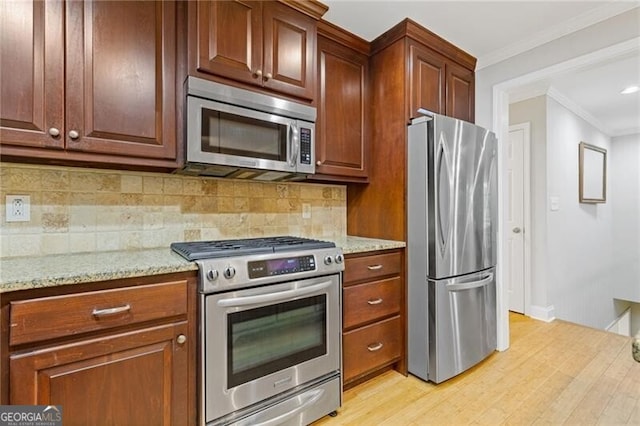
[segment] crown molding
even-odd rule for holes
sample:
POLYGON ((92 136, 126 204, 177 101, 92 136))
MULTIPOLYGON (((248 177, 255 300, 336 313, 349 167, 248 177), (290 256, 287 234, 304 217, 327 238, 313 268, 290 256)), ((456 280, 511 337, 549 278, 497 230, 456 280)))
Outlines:
POLYGON ((547 92, 547 96, 553 99, 570 111, 584 120, 601 132, 610 137, 613 136, 614 132, 593 115, 581 107, 571 99, 552 86, 550 86, 547 92))
POLYGON ((631 128, 623 129, 613 133, 611 136, 614 137, 618 137, 634 135, 640 135, 640 126, 636 126, 631 128))
POLYGON ((532 87, 512 93, 509 93, 509 104, 512 104, 540 96, 547 95, 549 87, 548 85, 543 85, 545 86, 532 87))
POLYGON ((591 10, 536 34, 523 41, 513 43, 482 56, 478 57, 476 71, 500 62, 524 52, 535 48, 556 39, 580 30, 603 21, 612 17, 626 12, 639 7, 637 2, 631 2, 622 1, 618 2, 613 2, 591 10))

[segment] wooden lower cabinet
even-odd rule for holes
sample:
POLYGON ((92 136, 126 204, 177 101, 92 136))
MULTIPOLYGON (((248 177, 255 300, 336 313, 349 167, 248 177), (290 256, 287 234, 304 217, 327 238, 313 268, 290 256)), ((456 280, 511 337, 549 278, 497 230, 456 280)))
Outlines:
POLYGON ((349 329, 360 324, 367 323, 383 317, 396 314, 400 311, 401 289, 401 282, 400 277, 392 277, 392 278, 346 287, 343 292, 344 298, 344 305, 343 328, 349 329))
POLYGON ((402 333, 400 319, 398 315, 394 317, 368 325, 343 334, 344 356, 343 364, 344 372, 344 381, 347 382, 361 375, 386 366, 399 360, 401 355, 402 333))
POLYGON ((402 271, 403 259, 403 250, 388 250, 364 254, 346 255, 343 287, 343 380, 345 388, 349 388, 382 372, 389 368, 394 368, 406 375, 405 324, 405 316, 404 301, 405 289, 402 271))
POLYGON ((132 278, 91 284, 61 287, 60 294, 51 288, 30 290, 27 295, 3 294, 2 313, 3 344, 2 363, 9 371, 2 388, 9 390, 1 402, 16 405, 62 405, 64 425, 196 425, 196 343, 197 339, 195 274, 180 273, 153 277, 132 278))
POLYGON ((178 342, 178 336, 187 336, 187 325, 184 321, 96 339, 92 339, 11 356, 10 361, 10 404, 62 405, 64 425, 101 425, 105 424, 122 425, 172 425, 187 424, 187 403, 188 349, 178 342))

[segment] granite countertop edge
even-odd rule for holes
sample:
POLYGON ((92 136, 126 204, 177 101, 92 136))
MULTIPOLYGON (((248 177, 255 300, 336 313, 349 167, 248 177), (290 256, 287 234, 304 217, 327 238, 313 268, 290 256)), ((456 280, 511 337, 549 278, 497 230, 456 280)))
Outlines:
MULTIPOLYGON (((7 258, 0 259, 0 293, 22 290, 88 283, 102 281, 181 272, 197 271, 197 265, 180 257, 169 248, 156 248, 139 250, 62 254, 42 256, 7 258)), ((402 248, 406 246, 405 242, 350 236, 334 240, 337 246, 342 247, 344 254, 354 254, 382 250, 402 248)))

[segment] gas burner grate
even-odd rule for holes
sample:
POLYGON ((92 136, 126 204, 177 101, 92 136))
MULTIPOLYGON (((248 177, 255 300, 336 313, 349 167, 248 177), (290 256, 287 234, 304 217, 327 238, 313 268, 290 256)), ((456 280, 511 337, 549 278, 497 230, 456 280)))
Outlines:
POLYGON ((279 236, 275 237, 254 238, 246 239, 220 240, 172 243, 171 249, 186 259, 191 260, 209 259, 258 254, 263 254, 303 249, 315 249, 335 247, 335 243, 331 242, 299 237, 285 236, 279 236))

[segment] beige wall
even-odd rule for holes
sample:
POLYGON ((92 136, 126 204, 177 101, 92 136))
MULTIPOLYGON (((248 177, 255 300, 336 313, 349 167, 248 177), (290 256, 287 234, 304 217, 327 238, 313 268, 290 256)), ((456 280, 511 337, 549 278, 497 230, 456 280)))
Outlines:
POLYGON ((172 242, 279 235, 291 235, 321 238, 337 238, 346 236, 346 187, 339 185, 325 185, 305 183, 272 183, 191 177, 178 175, 0 163, 0 192, 1 198, 0 257, 9 257, 64 253, 166 247, 172 242), (9 194, 30 196, 32 219, 28 222, 6 222, 5 199, 9 194), (309 204, 311 208, 311 219, 302 219, 302 204, 309 204))

